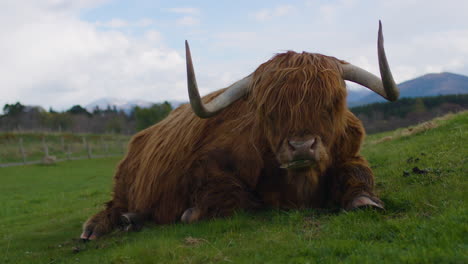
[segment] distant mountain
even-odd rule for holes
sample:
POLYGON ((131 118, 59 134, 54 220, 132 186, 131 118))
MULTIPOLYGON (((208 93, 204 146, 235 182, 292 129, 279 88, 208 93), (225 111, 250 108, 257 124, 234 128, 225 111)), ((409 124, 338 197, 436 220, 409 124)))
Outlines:
MULTIPOLYGON (((400 98, 409 97, 422 97, 455 94, 468 94, 468 78, 467 76, 450 73, 444 72, 446 73, 429 74, 404 82, 398 85, 400 89, 400 98)), ((386 100, 374 93, 366 91, 367 95, 360 97, 362 98, 357 97, 351 98, 348 95, 348 102, 349 106, 354 106, 368 104, 376 102, 382 102, 386 100)))
MULTIPOLYGON (((429 74, 404 82, 398 85, 400 89, 400 98, 409 97, 422 97, 455 94, 468 94, 468 77, 466 76, 444 72, 446 73, 429 74)), ((110 98, 101 98, 85 106, 85 108, 91 113, 98 105, 100 109, 107 109, 108 106, 112 107, 115 106, 118 110, 122 110, 128 113, 136 106, 143 107, 141 108, 149 107, 155 103, 143 100, 128 100, 108 97, 110 98)), ((367 89, 348 89, 348 95, 347 100, 350 107, 368 104, 376 102, 383 102, 386 100, 367 89)), ((173 108, 176 108, 182 104, 188 103, 185 101, 168 100, 173 108)))
POLYGON ((85 107, 88 111, 92 113, 95 108, 99 106, 99 109, 104 110, 108 108, 109 107, 113 108, 115 106, 118 110, 122 110, 127 113, 129 113, 134 106, 146 107, 150 107, 153 103, 147 101, 141 100, 128 100, 117 98, 101 98, 97 100, 96 100, 85 106, 85 107))
MULTIPOLYGON (((155 102, 151 102, 143 100, 127 100, 119 98, 114 98, 108 97, 110 98, 101 98, 92 102, 84 107, 88 110, 91 114, 95 108, 98 107, 103 111, 109 107, 113 108, 115 106, 119 110, 123 110, 126 114, 130 113, 132 109, 136 106, 143 108, 147 108, 156 103, 155 102)), ((174 100, 170 100, 169 102, 173 108, 175 108, 186 102, 184 102, 174 100)), ((156 102, 161 103, 163 102, 156 102)))
POLYGON ((353 106, 353 103, 358 102, 359 102, 365 97, 371 94, 372 92, 367 89, 348 89, 347 94, 347 101, 349 106, 353 106))
POLYGON ((188 103, 188 101, 171 100, 169 100, 167 101, 171 104, 171 105, 173 109, 174 109, 180 106, 180 105, 188 103))

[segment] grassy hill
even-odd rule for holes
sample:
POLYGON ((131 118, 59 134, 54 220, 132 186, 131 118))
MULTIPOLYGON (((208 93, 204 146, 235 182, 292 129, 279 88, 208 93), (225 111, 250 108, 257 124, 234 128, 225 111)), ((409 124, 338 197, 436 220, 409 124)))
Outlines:
POLYGON ((0 168, 0 263, 7 263, 269 263, 468 263, 468 180, 468 112, 435 120, 413 128, 372 135, 367 139, 363 152, 374 169, 377 189, 386 206, 384 213, 368 210, 345 212, 336 209, 291 211, 272 210, 255 213, 240 212, 232 218, 200 222, 190 225, 146 226, 140 233, 128 233, 117 232, 101 240, 84 244, 76 239, 80 233, 82 223, 87 217, 101 208, 102 204, 110 198, 113 170, 119 159, 111 158, 62 162, 54 166, 29 166, 0 168))
POLYGON ((462 111, 468 109, 468 94, 459 94, 457 95, 449 95, 428 97, 406 98, 402 98, 394 102, 386 102, 376 103, 349 108, 362 122, 368 134, 392 130, 413 125, 430 120, 436 117, 451 113, 462 111))

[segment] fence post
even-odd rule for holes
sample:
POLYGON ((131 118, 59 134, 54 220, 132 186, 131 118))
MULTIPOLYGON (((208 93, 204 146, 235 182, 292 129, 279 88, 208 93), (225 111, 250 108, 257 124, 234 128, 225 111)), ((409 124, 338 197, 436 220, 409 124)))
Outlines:
POLYGON ((64 137, 62 135, 61 138, 61 147, 63 152, 66 152, 65 143, 64 137))
POLYGON ((86 152, 88 151, 88 144, 86 139, 83 135, 82 139, 83 147, 86 152))
POLYGON ((92 152, 91 147, 88 141, 86 143, 86 147, 88 159, 91 159, 92 157, 92 152))
POLYGON ((45 156, 48 157, 49 155, 49 150, 45 140, 45 136, 43 136, 42 139, 42 143, 44 151, 45 156))
POLYGON ((22 157, 23 163, 26 164, 26 157, 23 144, 23 138, 20 138, 19 140, 20 150, 22 157))
POLYGON ((70 144, 67 144, 67 149, 66 154, 67 160, 71 160, 71 149, 70 144))
POLYGON ((106 150, 106 148, 103 136, 101 134, 100 139, 100 143, 102 151, 105 152, 106 150))

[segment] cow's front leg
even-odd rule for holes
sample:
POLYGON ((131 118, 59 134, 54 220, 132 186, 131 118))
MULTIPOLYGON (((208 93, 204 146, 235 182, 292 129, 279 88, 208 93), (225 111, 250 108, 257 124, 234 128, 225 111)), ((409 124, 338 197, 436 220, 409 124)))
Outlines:
POLYGON ((196 207, 192 207, 185 210, 181 217, 181 222, 189 224, 197 221, 200 220, 200 219, 202 215, 201 213, 202 213, 200 209, 196 207))
POLYGON ((143 227, 144 223, 148 216, 144 214, 140 213, 132 213, 128 212, 121 215, 120 219, 121 223, 121 229, 127 232, 132 231, 140 231, 143 227))
POLYGON ((366 160, 360 157, 346 161, 339 166, 332 172, 331 191, 332 199, 339 204, 346 210, 353 210, 353 209, 370 207, 374 208, 383 209, 383 203, 374 193, 374 176, 366 160))
POLYGON ((242 183, 243 182, 234 176, 236 175, 228 174, 218 175, 211 175, 203 179, 194 192, 193 201, 192 205, 184 211, 180 219, 184 223, 192 223, 199 220, 220 217, 225 217, 230 216, 237 210, 248 210, 258 207, 259 203, 257 199, 249 188, 242 183))

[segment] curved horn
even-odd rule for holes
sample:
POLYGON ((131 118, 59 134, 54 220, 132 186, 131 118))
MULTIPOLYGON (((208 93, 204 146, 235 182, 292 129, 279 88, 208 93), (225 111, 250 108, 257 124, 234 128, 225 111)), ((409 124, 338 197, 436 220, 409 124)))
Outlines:
POLYGON ((191 106, 195 114, 201 118, 207 118, 211 117, 215 115, 224 109, 247 93, 249 88, 252 77, 250 75, 238 81, 227 88, 223 93, 219 95, 210 102, 205 105, 202 101, 199 93, 192 61, 189 45, 187 41, 185 41, 186 53, 187 75, 188 90, 190 101, 191 106))
POLYGON ((360 84, 366 87, 380 95, 386 99, 390 101, 394 101, 398 99, 399 95, 399 90, 393 78, 386 56, 384 48, 384 43, 382 31, 382 26, 381 21, 379 21, 378 44, 378 54, 379 64, 381 79, 369 72, 363 69, 353 65, 349 64, 342 65, 343 73, 343 79, 351 81, 360 84))

